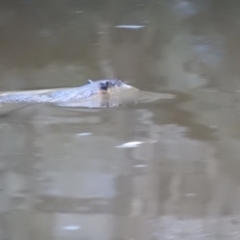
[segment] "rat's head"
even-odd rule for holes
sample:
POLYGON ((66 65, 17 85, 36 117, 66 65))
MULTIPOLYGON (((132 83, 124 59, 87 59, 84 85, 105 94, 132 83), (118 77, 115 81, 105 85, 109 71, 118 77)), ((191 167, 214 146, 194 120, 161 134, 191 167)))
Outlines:
POLYGON ((113 91, 128 89, 132 88, 131 86, 126 84, 119 80, 100 80, 99 83, 100 89, 106 91, 110 92, 113 91))

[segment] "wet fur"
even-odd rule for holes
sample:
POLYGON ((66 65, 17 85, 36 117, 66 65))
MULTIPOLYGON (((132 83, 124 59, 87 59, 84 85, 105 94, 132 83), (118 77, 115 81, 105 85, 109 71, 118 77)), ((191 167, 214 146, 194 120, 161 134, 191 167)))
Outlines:
POLYGON ((126 86, 122 81, 118 80, 100 80, 96 81, 88 80, 88 84, 80 87, 70 88, 64 88, 44 90, 22 91, 13 92, 9 92, 0 94, 0 103, 58 103, 63 103, 80 101, 100 96, 103 94, 108 95, 106 94, 111 94, 115 90, 119 89, 122 87, 126 86))

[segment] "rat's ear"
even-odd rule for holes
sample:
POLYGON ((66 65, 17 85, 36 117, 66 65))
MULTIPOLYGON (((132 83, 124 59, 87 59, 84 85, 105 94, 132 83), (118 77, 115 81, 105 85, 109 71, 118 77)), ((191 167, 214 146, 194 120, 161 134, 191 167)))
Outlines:
POLYGON ((100 89, 103 90, 107 91, 109 87, 109 81, 105 82, 101 82, 100 85, 100 89))
POLYGON ((93 81, 89 79, 88 82, 89 83, 93 83, 93 81))

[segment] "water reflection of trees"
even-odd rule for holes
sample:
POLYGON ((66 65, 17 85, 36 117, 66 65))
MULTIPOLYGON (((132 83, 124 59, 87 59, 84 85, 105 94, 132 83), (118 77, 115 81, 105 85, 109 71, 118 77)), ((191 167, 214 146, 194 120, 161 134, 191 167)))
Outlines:
POLYGON ((101 63, 105 61, 114 73, 109 74, 126 79, 136 79, 144 84, 150 79, 157 84, 165 85, 169 88, 184 89, 206 84, 200 76, 207 76, 209 82, 214 80, 214 84, 226 85, 224 79, 226 71, 231 71, 233 76, 228 81, 235 83, 235 77, 238 72, 238 52, 236 35, 238 27, 238 15, 234 4, 229 4, 227 10, 224 2, 208 1, 204 3, 197 1, 192 2, 180 0, 178 1, 155 1, 149 2, 141 1, 137 2, 109 1, 74 2, 58 1, 27 1, 18 7, 12 3, 3 2, 1 25, 2 30, 1 47, 1 53, 2 64, 8 66, 43 67, 55 62, 64 62, 68 64, 79 64, 87 68, 87 72, 97 77, 107 75, 101 63), (145 28, 138 30, 114 29, 115 24, 143 24, 145 28), (99 58, 99 52, 105 44, 104 60, 99 58), (227 20, 232 27, 223 27, 227 20), (223 11, 228 14, 222 15, 223 11))

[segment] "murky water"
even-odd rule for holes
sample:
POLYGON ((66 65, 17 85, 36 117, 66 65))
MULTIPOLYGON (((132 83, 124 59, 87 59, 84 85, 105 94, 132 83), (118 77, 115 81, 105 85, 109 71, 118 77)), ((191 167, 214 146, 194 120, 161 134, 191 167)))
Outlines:
POLYGON ((54 0, 42 1, 34 0, 16 1, 0 1, 0 91, 80 86, 88 79, 118 78, 145 91, 173 94, 175 98, 135 104, 105 109, 73 109, 32 105, 0 117, 0 240, 95 240, 130 240, 201 239, 208 240, 240 238, 240 133, 239 129, 240 111, 240 53, 239 49, 240 33, 240 5, 237 1, 201 0, 119 1, 64 1, 54 0))

